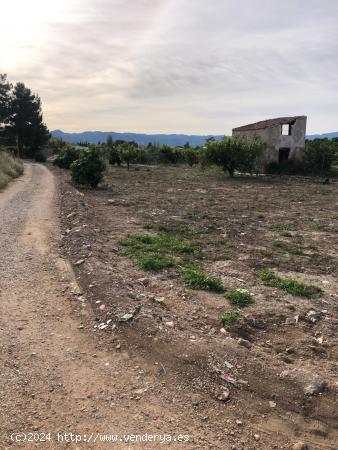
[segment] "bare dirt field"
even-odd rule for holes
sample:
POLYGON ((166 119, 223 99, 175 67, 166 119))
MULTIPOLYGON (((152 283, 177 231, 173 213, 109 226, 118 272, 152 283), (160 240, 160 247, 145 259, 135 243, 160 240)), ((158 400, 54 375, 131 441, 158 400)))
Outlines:
MULTIPOLYGON (((338 449, 338 426, 337 251, 338 232, 337 183, 326 185, 317 180, 254 178, 227 179, 219 172, 201 172, 186 167, 140 166, 128 172, 125 168, 110 168, 106 189, 78 191, 69 183, 67 173, 54 169, 59 179, 62 235, 61 251, 73 264, 81 290, 70 292, 84 333, 92 333, 103 347, 127 361, 136 370, 130 374, 117 371, 112 378, 116 395, 115 404, 128 400, 130 409, 149 421, 149 430, 164 428, 190 434, 191 438, 187 448, 252 449, 338 449), (243 308, 225 298, 224 293, 191 288, 186 272, 197 267, 203 270, 209 281, 218 278, 226 290, 245 289, 251 293, 252 302, 243 308), (283 279, 296 281, 313 287, 303 296, 297 295, 283 279), (162 263, 158 271, 148 270, 149 264, 162 263), (80 312, 90 304, 91 313, 84 315, 80 312)), ((185 445, 175 443, 171 448, 180 448, 185 445)))

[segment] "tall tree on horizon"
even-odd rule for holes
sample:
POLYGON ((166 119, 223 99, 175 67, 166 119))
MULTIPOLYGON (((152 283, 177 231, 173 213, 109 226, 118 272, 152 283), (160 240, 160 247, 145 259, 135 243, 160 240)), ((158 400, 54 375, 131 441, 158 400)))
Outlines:
POLYGON ((5 74, 0 74, 0 143, 3 138, 3 137, 5 130, 4 125, 9 115, 10 109, 10 92, 12 87, 11 85, 7 80, 7 75, 5 74))
POLYGON ((12 95, 10 111, 7 128, 8 133, 16 138, 19 158, 24 156, 24 148, 29 148, 29 156, 33 156, 41 150, 41 147, 47 143, 50 137, 49 131, 43 120, 42 110, 40 97, 32 93, 31 90, 26 87, 24 83, 18 82, 15 86, 12 95))

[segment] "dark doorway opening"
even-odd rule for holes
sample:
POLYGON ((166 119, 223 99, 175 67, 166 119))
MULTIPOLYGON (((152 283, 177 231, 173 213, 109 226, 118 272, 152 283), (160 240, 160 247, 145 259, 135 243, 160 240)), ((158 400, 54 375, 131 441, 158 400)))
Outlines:
POLYGON ((279 163, 282 163, 288 160, 289 159, 290 149, 291 148, 280 148, 279 151, 279 163))

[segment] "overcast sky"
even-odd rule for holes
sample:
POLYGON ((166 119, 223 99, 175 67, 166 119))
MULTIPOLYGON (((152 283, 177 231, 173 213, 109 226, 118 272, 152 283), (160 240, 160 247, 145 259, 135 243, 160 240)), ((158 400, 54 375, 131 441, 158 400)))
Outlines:
POLYGON ((45 121, 51 130, 57 128, 67 131, 89 130, 209 134, 228 134, 233 127, 268 118, 286 115, 308 115, 308 133, 338 131, 338 0, 284 0, 280 2, 267 0, 13 0, 1 3, 0 48, 0 73, 5 72, 12 81, 22 81, 42 98, 45 121))

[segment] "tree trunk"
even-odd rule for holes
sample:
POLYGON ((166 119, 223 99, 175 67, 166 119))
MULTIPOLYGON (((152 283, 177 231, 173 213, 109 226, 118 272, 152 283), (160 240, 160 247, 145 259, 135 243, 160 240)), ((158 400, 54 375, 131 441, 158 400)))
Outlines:
POLYGON ((18 154, 19 158, 23 158, 23 139, 21 135, 19 135, 18 138, 18 144, 17 142, 18 150, 18 154))
POLYGON ((234 177, 234 168, 232 167, 228 167, 229 176, 232 178, 234 177))

